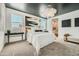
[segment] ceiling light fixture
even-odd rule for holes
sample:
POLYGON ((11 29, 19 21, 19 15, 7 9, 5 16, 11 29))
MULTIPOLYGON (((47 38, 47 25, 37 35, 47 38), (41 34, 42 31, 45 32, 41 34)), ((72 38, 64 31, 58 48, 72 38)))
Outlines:
POLYGON ((57 10, 50 5, 48 5, 47 9, 45 11, 45 17, 47 18, 54 17, 57 11, 57 10))
POLYGON ((44 13, 44 14, 46 18, 46 27, 45 31, 47 31, 47 20, 55 16, 55 15, 57 11, 57 10, 50 5, 49 4, 47 8, 44 13))

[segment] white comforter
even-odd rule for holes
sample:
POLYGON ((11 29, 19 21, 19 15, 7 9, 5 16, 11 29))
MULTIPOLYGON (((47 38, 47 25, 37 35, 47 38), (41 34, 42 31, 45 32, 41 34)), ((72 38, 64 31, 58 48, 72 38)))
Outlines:
POLYGON ((55 37, 52 37, 54 36, 50 33, 46 32, 40 32, 32 34, 32 44, 35 48, 36 50, 36 54, 39 55, 40 48, 42 48, 53 42, 54 42, 55 37))

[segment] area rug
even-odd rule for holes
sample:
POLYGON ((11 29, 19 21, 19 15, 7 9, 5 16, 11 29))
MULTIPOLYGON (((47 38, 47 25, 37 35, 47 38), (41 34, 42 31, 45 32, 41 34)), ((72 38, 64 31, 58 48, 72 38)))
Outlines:
POLYGON ((55 42, 51 44, 43 48, 42 48, 40 52, 41 52, 40 55, 41 56, 73 56, 77 54, 74 54, 73 49, 70 48, 66 46, 65 45, 58 42, 55 42))

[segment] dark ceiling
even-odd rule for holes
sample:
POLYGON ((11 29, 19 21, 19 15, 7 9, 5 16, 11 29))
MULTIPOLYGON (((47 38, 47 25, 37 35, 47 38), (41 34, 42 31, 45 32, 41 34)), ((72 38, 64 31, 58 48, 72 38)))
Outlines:
POLYGON ((79 3, 7 3, 5 4, 7 8, 9 8, 13 9, 27 13, 31 14, 36 16, 43 17, 41 14, 43 13, 40 14, 40 11, 44 9, 49 5, 52 5, 53 8, 57 9, 57 11, 56 15, 64 14, 65 13, 73 11, 79 9, 79 3))
MULTIPOLYGON (((25 12, 36 16, 43 17, 41 16, 39 11, 42 10, 42 7, 47 7, 48 5, 52 5, 52 7, 56 8, 57 9, 57 4, 56 3, 21 3, 21 4, 19 3, 19 4, 15 4, 15 3, 13 4, 13 3, 6 3, 6 7, 11 8, 11 9, 15 9, 15 10, 22 11, 22 12, 25 12), (19 5, 19 6, 16 6, 16 5, 19 5), (21 7, 24 7, 24 8, 21 8, 21 7), (19 4, 20 4, 20 5, 19 4)), ((43 9, 45 9, 43 8, 43 9)))

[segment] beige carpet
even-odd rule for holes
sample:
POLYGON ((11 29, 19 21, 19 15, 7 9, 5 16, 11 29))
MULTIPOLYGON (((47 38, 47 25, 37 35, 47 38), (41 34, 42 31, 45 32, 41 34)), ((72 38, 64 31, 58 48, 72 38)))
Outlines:
MULTIPOLYGON (((43 48, 42 48, 40 52, 41 52, 40 56, 75 56, 79 55, 79 45, 67 42, 61 42, 55 41, 57 42, 54 42, 47 46, 43 48)), ((19 42, 11 44, 10 44, 4 47, 4 48, 0 54, 2 56, 34 56, 35 49, 34 48, 32 45, 28 45, 30 44, 26 41, 21 41, 23 42, 19 42)))
POLYGON ((6 45, 0 54, 2 56, 33 56, 34 54, 33 55, 34 51, 34 49, 31 44, 30 46, 29 43, 26 41, 22 41, 20 42, 15 43, 7 45, 6 45))
POLYGON ((76 54, 72 53, 73 51, 71 50, 74 50, 66 46, 65 45, 58 42, 55 42, 41 49, 41 54, 44 56, 70 56, 74 55, 76 54))

